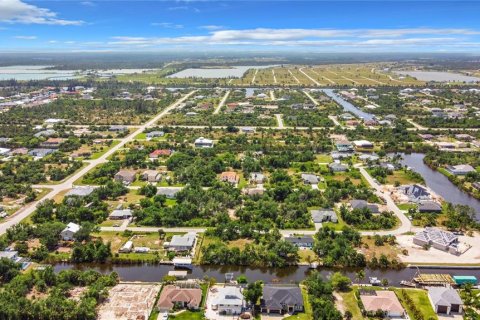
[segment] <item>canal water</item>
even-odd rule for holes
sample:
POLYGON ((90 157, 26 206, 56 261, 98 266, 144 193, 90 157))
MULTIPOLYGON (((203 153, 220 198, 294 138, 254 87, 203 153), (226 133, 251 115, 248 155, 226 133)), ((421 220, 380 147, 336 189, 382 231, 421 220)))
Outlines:
POLYGON ((418 173, 421 174, 424 179, 427 186, 436 193, 445 199, 445 200, 454 204, 461 204, 471 206, 476 212, 476 216, 477 220, 480 220, 480 200, 476 199, 460 189, 455 185, 449 181, 447 177, 437 171, 430 168, 423 162, 424 154, 418 153, 414 153, 410 154, 402 154, 402 158, 401 163, 411 168, 418 173))
POLYGON ((374 115, 363 111, 349 102, 345 100, 335 93, 333 89, 322 89, 323 92, 333 100, 341 106, 342 106, 345 111, 350 112, 354 114, 359 118, 361 118, 368 121, 368 120, 372 120, 374 119, 374 115))
MULTIPOLYGON (((245 275, 249 281, 254 281, 261 280, 267 283, 298 283, 305 279, 312 270, 305 266, 300 266, 281 268, 255 268, 235 266, 194 266, 193 270, 189 271, 188 278, 202 279, 206 276, 213 277, 220 282, 224 282, 226 273, 233 273, 234 279, 240 275, 245 275)), ((122 281, 136 281, 151 282, 160 281, 170 270, 174 270, 173 265, 152 265, 148 264, 138 265, 130 265, 76 264, 66 263, 55 265, 55 271, 60 271, 66 269, 76 269, 83 270, 92 269, 104 273, 109 273, 114 271, 118 273, 122 281)), ((409 267, 399 270, 377 270, 365 269, 366 278, 360 282, 368 283, 368 277, 376 277, 380 279, 388 279, 390 285, 399 286, 402 280, 411 280, 418 271, 416 267, 409 267)), ((473 275, 480 279, 480 268, 463 268, 447 269, 439 267, 433 268, 424 268, 418 269, 423 273, 441 273, 453 275, 473 275)), ((354 281, 358 282, 355 278, 355 270, 351 269, 337 269, 319 268, 318 271, 327 278, 333 273, 337 271, 343 272, 354 281)), ((452 261, 456 258, 452 254, 452 261)))

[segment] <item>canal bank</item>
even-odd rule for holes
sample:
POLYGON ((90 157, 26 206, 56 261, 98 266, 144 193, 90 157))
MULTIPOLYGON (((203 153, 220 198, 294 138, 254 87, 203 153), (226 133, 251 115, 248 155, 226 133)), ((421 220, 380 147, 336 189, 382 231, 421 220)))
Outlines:
MULTIPOLYGON (((224 282, 226 273, 233 273, 234 278, 244 274, 251 281, 263 280, 266 283, 298 283, 304 280, 313 270, 306 266, 300 266, 281 268, 256 268, 236 266, 219 266, 203 265, 201 266, 193 266, 192 270, 188 270, 188 278, 195 278, 202 279, 206 276, 215 278, 219 282, 224 282)), ((364 280, 360 281, 356 278, 356 273, 361 269, 331 268, 319 268, 317 269, 323 276, 328 277, 338 271, 345 273, 354 283, 368 283, 369 277, 376 277, 380 279, 388 279, 390 285, 399 286, 402 280, 406 280, 411 281, 419 270, 423 273, 427 274, 438 273, 454 275, 466 275, 480 277, 480 267, 471 268, 467 267, 450 267, 446 266, 434 267, 429 267, 425 266, 420 268, 414 267, 409 267, 397 270, 364 269, 366 276, 364 280)), ((62 263, 54 266, 56 272, 66 269, 71 269, 86 270, 91 269, 103 273, 117 272, 122 281, 130 281, 151 282, 160 281, 169 271, 174 270, 174 266, 164 265, 153 265, 149 264, 129 265, 93 264, 82 264, 62 263)))
POLYGON ((337 94, 335 93, 333 89, 322 89, 323 92, 329 97, 342 107, 345 111, 353 113, 357 117, 366 121, 372 120, 376 117, 374 115, 363 111, 349 102, 342 98, 337 94))
POLYGON ((432 190, 446 201, 455 204, 467 205, 473 208, 476 213, 476 219, 480 221, 480 200, 476 199, 460 189, 454 184, 444 175, 439 172, 432 169, 426 165, 423 161, 425 154, 419 153, 406 154, 401 153, 402 158, 401 163, 402 165, 410 167, 414 171, 420 174, 424 178, 426 186, 432 190))

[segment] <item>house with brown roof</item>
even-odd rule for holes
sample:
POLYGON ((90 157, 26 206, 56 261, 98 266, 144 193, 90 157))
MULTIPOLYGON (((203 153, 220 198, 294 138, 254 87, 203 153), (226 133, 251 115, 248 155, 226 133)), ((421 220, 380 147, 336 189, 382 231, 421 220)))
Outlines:
POLYGON ((159 311, 169 311, 174 308, 199 309, 202 298, 202 290, 199 288, 183 288, 173 285, 169 285, 164 287, 160 295, 159 299, 157 303, 157 307, 159 311))
POLYGON ((160 157, 167 157, 171 155, 172 154, 172 150, 166 149, 159 149, 155 150, 149 154, 149 158, 154 159, 156 159, 160 157))
POLYGON ((62 138, 50 138, 40 144, 41 147, 48 148, 57 148, 66 140, 62 138))
POLYGON ((227 172, 222 172, 220 176, 220 181, 232 183, 230 184, 238 184, 239 180, 239 177, 237 173, 233 171, 225 171, 227 172))
POLYGON ((162 177, 162 174, 156 170, 145 170, 142 174, 142 180, 149 182, 157 182, 161 181, 162 177))
POLYGON ((397 297, 395 292, 386 290, 365 290, 360 292, 360 299, 366 312, 372 314, 374 314, 380 310, 384 312, 386 316, 391 318, 396 317, 404 317, 405 311, 397 297))

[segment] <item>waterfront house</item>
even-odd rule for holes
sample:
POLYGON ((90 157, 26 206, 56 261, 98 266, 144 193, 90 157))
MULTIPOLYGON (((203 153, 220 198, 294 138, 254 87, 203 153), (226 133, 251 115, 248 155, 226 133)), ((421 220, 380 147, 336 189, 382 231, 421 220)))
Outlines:
POLYGON ((323 209, 321 210, 311 210, 311 214, 313 222, 316 223, 331 222, 336 223, 338 222, 338 218, 334 210, 332 209, 323 209))
POLYGON ((376 314, 377 311, 383 311, 387 317, 392 318, 398 317, 399 318, 403 318, 405 315, 405 311, 397 297, 394 291, 382 290, 360 290, 360 299, 365 310, 369 314, 376 314))
POLYGON ((66 228, 62 230, 60 234, 61 238, 65 241, 70 241, 74 240, 74 236, 80 229, 80 225, 71 222, 67 224, 66 228))
POLYGON ((426 187, 417 184, 413 184, 411 185, 407 185, 399 187, 399 189, 403 194, 407 196, 408 200, 408 201, 416 203, 423 201, 427 201, 431 199, 431 197, 430 193, 427 189, 426 187))
POLYGON ((298 312, 303 312, 304 308, 304 303, 302 293, 300 287, 296 286, 284 286, 264 285, 263 289, 263 293, 261 301, 261 312, 265 313, 269 313, 282 314, 288 313, 292 314, 298 312))
POLYGON ((475 170, 471 165, 467 164, 460 164, 462 165, 447 166, 446 169, 448 172, 454 175, 465 175, 471 172, 475 172, 475 170))
POLYGON ((290 243, 300 248, 312 248, 314 244, 314 240, 312 236, 304 235, 298 235, 300 236, 295 236, 285 237, 285 241, 290 243))
POLYGON ((449 315, 452 313, 462 313, 463 304, 462 300, 457 291, 451 287, 442 287, 436 286, 434 287, 427 287, 429 299, 434 310, 438 314, 445 314, 449 315))
POLYGON ((136 179, 136 171, 132 170, 129 170, 123 169, 121 170, 115 174, 114 179, 119 182, 126 183, 124 184, 129 184, 135 181, 136 179))
POLYGON ((418 204, 418 211, 421 213, 440 213, 442 210, 442 206, 438 203, 434 201, 423 201, 418 204))
POLYGON ((200 306, 202 298, 202 290, 199 288, 182 288, 178 286, 172 285, 168 285, 163 288, 157 303, 157 310, 165 312, 170 311, 175 308, 175 310, 180 309, 186 309, 197 310, 200 306))
POLYGON ((194 143, 195 147, 198 148, 211 148, 215 145, 214 144, 213 140, 207 139, 203 137, 199 137, 201 138, 196 139, 194 143))
POLYGON ((170 241, 171 242, 165 242, 164 247, 170 251, 174 251, 178 252, 185 251, 189 251, 194 247, 196 239, 196 233, 187 233, 183 235, 173 235, 170 241))
POLYGON ((236 286, 229 286, 221 287, 215 286, 216 292, 208 292, 213 295, 211 301, 211 308, 219 314, 226 315, 237 315, 242 313, 244 305, 244 298, 242 293, 240 287, 236 286))
POLYGON ((355 199, 350 201, 350 205, 352 209, 353 210, 358 209, 362 209, 367 208, 373 213, 379 213, 379 209, 377 205, 375 204, 370 204, 366 202, 368 201, 355 199))
POLYGON ((458 242, 458 236, 448 231, 444 231, 437 228, 431 227, 426 227, 424 230, 417 233, 416 234, 413 239, 413 243, 420 246, 431 246, 439 250, 446 251, 451 252, 449 253, 457 254, 458 250, 457 246, 458 242))

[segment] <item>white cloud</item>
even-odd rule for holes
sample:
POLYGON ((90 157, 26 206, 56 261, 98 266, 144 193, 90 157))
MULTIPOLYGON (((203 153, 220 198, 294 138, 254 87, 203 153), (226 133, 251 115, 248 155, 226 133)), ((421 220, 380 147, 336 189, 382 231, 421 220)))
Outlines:
POLYGON ((150 24, 153 26, 158 26, 163 28, 176 29, 180 29, 184 27, 182 24, 176 24, 168 22, 155 22, 150 24))
POLYGON ((83 1, 79 3, 82 4, 80 5, 91 7, 95 7, 96 5, 97 4, 91 1, 83 1))
POLYGON ((32 24, 62 25, 80 25, 85 22, 78 20, 66 20, 57 18, 57 14, 46 8, 41 8, 31 4, 26 3, 20 0, 0 0, 0 22, 32 24))
POLYGON ((37 36, 22 36, 21 35, 13 37, 16 39, 27 40, 33 40, 37 39, 37 36))
POLYGON ((211 31, 219 30, 224 29, 224 27, 219 25, 203 25, 205 26, 201 26, 198 28, 203 29, 211 31))

